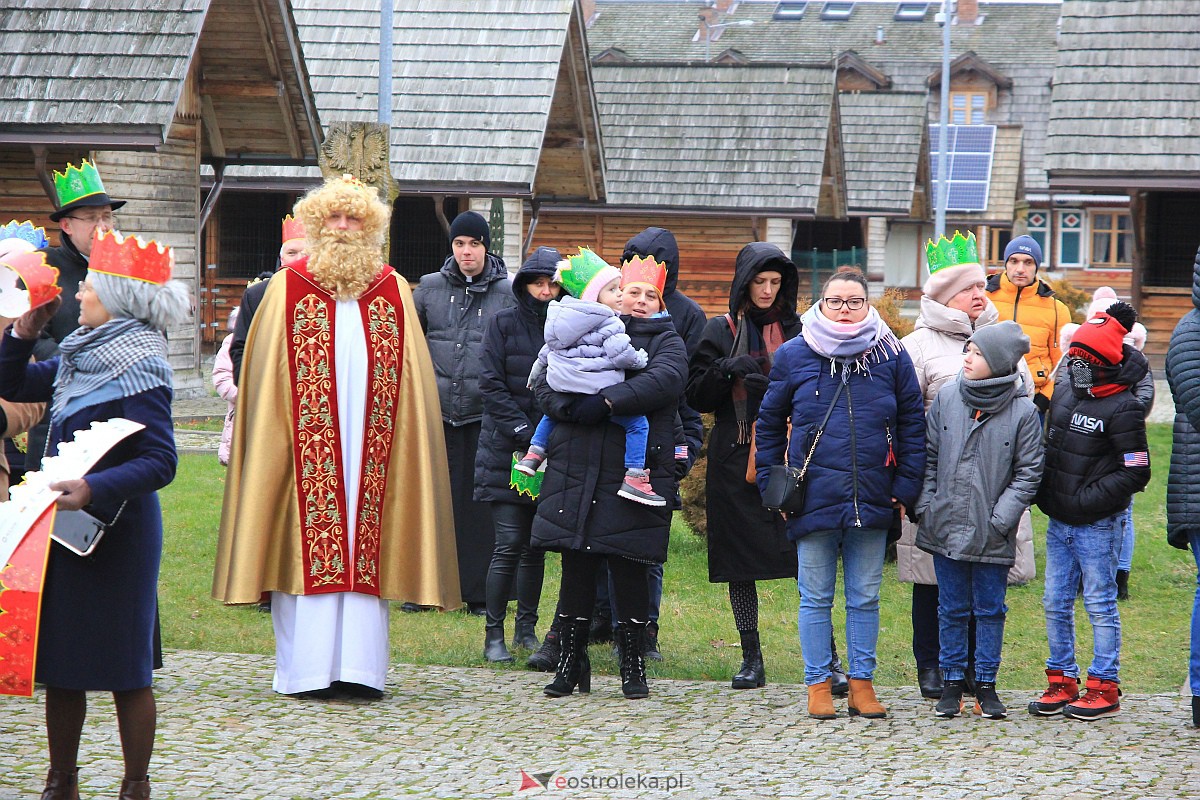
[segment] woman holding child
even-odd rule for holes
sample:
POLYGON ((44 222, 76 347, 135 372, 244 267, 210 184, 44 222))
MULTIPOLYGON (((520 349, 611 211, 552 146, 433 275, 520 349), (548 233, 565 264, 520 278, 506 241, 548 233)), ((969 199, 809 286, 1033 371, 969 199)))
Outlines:
POLYGON ((756 427, 758 482, 763 489, 771 465, 808 463, 807 491, 802 512, 788 515, 786 530, 798 553, 799 627, 810 716, 821 720, 836 717, 832 697, 831 615, 839 557, 843 563, 849 686, 848 712, 870 718, 886 717, 886 708, 877 700, 873 686, 879 623, 879 596, 887 538, 895 513, 913 505, 919 495, 925 460, 922 398, 910 358, 876 310, 869 305, 867 280, 859 270, 841 270, 826 281, 820 301, 802 315, 803 333, 777 349, 756 427))
POLYGON ((558 609, 562 649, 555 678, 544 690, 552 698, 590 690, 590 665, 587 654, 588 630, 594 602, 596 569, 606 558, 614 586, 620 629, 622 693, 629 699, 648 697, 642 643, 649 612, 648 566, 666 560, 671 511, 665 505, 650 505, 629 496, 627 465, 627 434, 612 418, 643 416, 649 421, 643 460, 654 495, 669 497, 675 492, 674 453, 678 403, 687 374, 686 348, 664 311, 661 295, 665 274, 661 265, 638 260, 619 272, 589 252, 570 258, 570 269, 560 270, 560 282, 571 295, 594 300, 615 286, 622 286, 618 308, 631 346, 646 353, 645 367, 626 369, 624 380, 587 395, 554 391, 543 373, 532 386, 544 413, 555 422, 544 457, 546 466, 532 537, 534 546, 562 552, 562 574, 558 609))

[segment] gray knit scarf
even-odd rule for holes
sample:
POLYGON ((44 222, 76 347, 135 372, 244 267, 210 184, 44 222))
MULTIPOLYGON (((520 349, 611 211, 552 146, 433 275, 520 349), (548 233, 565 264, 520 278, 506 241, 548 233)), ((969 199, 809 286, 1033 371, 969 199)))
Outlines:
POLYGON ((1019 371, 1012 374, 977 380, 970 380, 960 373, 958 381, 960 395, 964 403, 970 408, 989 414, 995 413, 1011 402, 1020 392, 1024 392, 1024 383, 1019 371))
POLYGON ((60 362, 54 385, 51 416, 56 423, 85 407, 129 396, 161 386, 172 387, 172 370, 167 359, 167 342, 164 334, 144 321, 126 318, 111 320, 95 328, 80 327, 65 338, 60 345, 60 362))

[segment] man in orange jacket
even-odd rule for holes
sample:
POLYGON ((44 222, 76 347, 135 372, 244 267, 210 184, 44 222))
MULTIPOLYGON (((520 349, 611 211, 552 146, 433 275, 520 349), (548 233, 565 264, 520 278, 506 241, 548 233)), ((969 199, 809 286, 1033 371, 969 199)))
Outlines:
POLYGON ((1036 276, 1042 257, 1041 247, 1035 239, 1026 235, 1013 238, 1005 249, 1005 267, 1003 272, 991 275, 987 282, 986 289, 1002 320, 1015 320, 1030 338, 1031 346, 1025 358, 1034 379, 1035 392, 1033 400, 1043 414, 1049 406, 1053 390, 1053 373, 1062 356, 1059 342, 1059 332, 1065 324, 1072 322, 1071 311, 1057 298, 1049 285, 1036 276))

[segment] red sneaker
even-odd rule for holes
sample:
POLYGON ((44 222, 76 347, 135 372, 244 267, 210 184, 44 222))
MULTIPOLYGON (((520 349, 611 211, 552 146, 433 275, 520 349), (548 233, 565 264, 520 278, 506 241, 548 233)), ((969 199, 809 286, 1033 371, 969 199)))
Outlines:
POLYGON ((1030 714, 1048 716, 1061 713, 1066 706, 1079 697, 1078 684, 1078 678, 1067 676, 1060 670, 1047 669, 1048 687, 1037 700, 1031 702, 1028 707, 1030 714))
POLYGON ((1086 682, 1086 691, 1083 696, 1065 706, 1062 711, 1063 715, 1070 718, 1088 721, 1114 715, 1120 711, 1119 697, 1120 693, 1119 685, 1115 682, 1089 676, 1086 682))

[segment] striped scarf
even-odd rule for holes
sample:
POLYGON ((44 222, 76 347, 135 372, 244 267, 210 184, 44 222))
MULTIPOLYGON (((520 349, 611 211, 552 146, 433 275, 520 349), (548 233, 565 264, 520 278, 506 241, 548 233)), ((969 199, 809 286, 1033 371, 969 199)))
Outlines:
POLYGON ((60 345, 60 362, 54 385, 51 416, 53 421, 58 422, 82 408, 129 396, 161 386, 172 387, 172 370, 167 359, 167 344, 165 335, 144 321, 126 318, 111 320, 95 328, 80 327, 65 338, 60 345))

